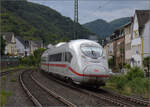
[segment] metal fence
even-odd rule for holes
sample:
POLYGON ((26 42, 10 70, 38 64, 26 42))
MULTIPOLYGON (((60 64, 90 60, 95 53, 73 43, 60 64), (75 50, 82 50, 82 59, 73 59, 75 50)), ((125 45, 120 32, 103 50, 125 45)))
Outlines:
POLYGON ((1 69, 7 68, 10 67, 18 66, 19 65, 19 61, 18 58, 12 57, 4 56, 2 57, 1 58, 0 65, 1 69))

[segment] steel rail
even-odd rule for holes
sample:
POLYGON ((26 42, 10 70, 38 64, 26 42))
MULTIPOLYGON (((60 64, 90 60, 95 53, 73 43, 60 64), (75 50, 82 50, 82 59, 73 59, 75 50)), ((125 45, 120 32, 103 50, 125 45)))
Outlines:
POLYGON ((28 96, 35 106, 39 107, 43 107, 42 106, 38 100, 32 95, 25 85, 23 81, 22 76, 23 75, 25 71, 24 72, 20 74, 19 79, 20 82, 22 87, 28 96))
POLYGON ((10 73, 15 72, 18 70, 21 70, 19 69, 13 69, 15 70, 11 70, 0 72, 0 77, 4 76, 10 73))
MULTIPOLYGON (((93 93, 84 89, 79 88, 76 86, 72 86, 74 85, 67 84, 57 79, 57 81, 55 77, 51 76, 52 77, 51 80, 55 81, 63 85, 73 89, 77 91, 80 91, 81 93, 81 91, 87 94, 92 95, 103 100, 110 102, 119 106, 127 106, 131 107, 129 106, 133 107, 135 106, 128 103, 124 102, 120 99, 115 99, 111 97, 106 96, 102 94, 100 94, 98 93, 100 95, 96 95, 98 94, 96 93, 93 93)), ((127 100, 133 102, 137 104, 142 104, 145 106, 149 105, 150 104, 146 101, 143 101, 144 103, 145 104, 141 103, 140 101, 140 99, 138 103, 136 103, 137 101, 137 99, 133 98, 135 99, 130 98, 130 100, 127 100)), ((120 96, 120 98, 122 97, 124 96, 120 96)))
POLYGON ((70 107, 78 107, 69 101, 65 99, 61 96, 52 91, 43 85, 39 82, 37 81, 39 80, 37 80, 31 75, 32 80, 40 87, 54 97, 65 104, 70 107))
POLYGON ((140 104, 146 106, 150 106, 150 102, 148 101, 143 100, 136 98, 124 95, 120 95, 116 93, 113 93, 107 90, 103 89, 100 90, 103 90, 111 94, 116 97, 128 100, 129 101, 133 102, 137 104, 140 104))

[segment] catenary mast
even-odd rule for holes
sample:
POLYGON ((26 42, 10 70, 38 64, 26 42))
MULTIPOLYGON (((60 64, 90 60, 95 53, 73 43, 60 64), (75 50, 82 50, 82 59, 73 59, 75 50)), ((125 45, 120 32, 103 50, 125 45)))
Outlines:
POLYGON ((77 30, 78 32, 77 24, 78 26, 78 0, 74 0, 74 39, 77 39, 78 37, 77 30))

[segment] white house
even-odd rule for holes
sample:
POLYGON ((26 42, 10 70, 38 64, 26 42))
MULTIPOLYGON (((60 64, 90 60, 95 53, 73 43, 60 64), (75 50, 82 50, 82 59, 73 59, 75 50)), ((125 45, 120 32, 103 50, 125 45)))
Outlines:
POLYGON ((109 61, 110 57, 111 59, 114 54, 113 50, 114 46, 113 48, 113 43, 114 42, 110 41, 104 46, 104 52, 105 50, 107 61, 108 59, 109 61))
POLYGON ((17 51, 15 43, 16 45, 16 43, 15 39, 14 34, 13 32, 4 32, 6 33, 1 33, 3 37, 3 38, 6 42, 5 50, 5 54, 10 54, 8 55, 16 56, 17 55, 17 51))
POLYGON ((135 12, 133 24, 133 30, 132 34, 131 47, 132 54, 131 59, 131 66, 136 66, 134 65, 139 66, 143 65, 142 64, 143 54, 143 48, 144 46, 143 41, 142 37, 143 39, 143 33, 145 26, 145 25, 148 21, 149 19, 150 21, 150 10, 136 10, 135 12))
POLYGON ((28 41, 23 39, 22 37, 18 36, 15 37, 16 42, 16 46, 18 54, 18 56, 24 57, 25 56, 29 56, 30 55, 30 51, 29 42, 28 41))
POLYGON ((43 43, 43 41, 38 40, 40 41, 34 41, 30 40, 29 42, 30 48, 30 54, 33 54, 35 50, 40 48, 44 48, 43 43))

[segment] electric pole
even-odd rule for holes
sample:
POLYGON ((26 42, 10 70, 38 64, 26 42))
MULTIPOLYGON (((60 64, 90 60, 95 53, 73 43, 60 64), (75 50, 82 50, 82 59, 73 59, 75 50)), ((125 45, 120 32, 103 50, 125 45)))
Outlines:
POLYGON ((77 39, 78 38, 77 33, 78 27, 77 29, 78 21, 78 0, 74 0, 74 39, 77 39))

